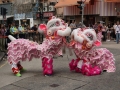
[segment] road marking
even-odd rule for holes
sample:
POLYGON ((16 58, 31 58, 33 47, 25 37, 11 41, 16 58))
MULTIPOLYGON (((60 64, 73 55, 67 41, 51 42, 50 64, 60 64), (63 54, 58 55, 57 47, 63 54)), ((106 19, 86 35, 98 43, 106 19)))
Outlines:
POLYGON ((0 69, 6 65, 7 64, 7 60, 3 65, 0 66, 0 69))

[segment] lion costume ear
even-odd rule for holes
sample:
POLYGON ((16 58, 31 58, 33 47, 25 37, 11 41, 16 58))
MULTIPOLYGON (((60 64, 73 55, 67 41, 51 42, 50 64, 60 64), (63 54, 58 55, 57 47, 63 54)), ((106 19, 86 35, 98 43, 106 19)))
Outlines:
POLYGON ((40 32, 41 33, 46 32, 47 28, 45 24, 40 24, 38 28, 38 32, 40 32))
POLYGON ((52 16, 52 19, 56 19, 56 17, 54 16, 52 16))
POLYGON ((48 21, 50 21, 52 19, 56 19, 56 17, 54 16, 50 16, 48 21))
POLYGON ((101 46, 101 42, 98 40, 94 42, 94 45, 98 47, 101 46))

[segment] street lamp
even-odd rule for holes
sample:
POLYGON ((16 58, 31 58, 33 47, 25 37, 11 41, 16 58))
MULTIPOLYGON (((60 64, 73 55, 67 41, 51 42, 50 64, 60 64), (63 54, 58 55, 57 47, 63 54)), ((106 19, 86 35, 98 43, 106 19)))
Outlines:
POLYGON ((76 2, 80 5, 79 6, 78 8, 80 8, 81 13, 79 14, 82 14, 82 21, 81 21, 83 25, 83 19, 84 13, 85 1, 87 0, 80 0, 76 2))

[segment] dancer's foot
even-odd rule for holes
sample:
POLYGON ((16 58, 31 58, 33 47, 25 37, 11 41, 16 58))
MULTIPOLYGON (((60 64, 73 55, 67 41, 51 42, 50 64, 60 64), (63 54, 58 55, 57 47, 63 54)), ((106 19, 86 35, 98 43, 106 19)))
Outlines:
POLYGON ((22 75, 18 72, 16 75, 16 76, 21 77, 22 75))
POLYGON ((48 77, 54 75, 52 74, 44 74, 44 76, 48 77))
POLYGON ((26 71, 20 63, 18 64, 17 65, 17 66, 20 71, 21 72, 26 71))
POLYGON ((21 72, 25 72, 27 70, 23 68, 19 71, 21 72))

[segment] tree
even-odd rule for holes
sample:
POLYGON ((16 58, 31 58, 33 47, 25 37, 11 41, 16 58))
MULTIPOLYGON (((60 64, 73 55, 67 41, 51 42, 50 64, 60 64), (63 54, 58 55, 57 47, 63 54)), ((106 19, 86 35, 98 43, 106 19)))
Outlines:
POLYGON ((17 13, 24 13, 31 12, 32 8, 32 0, 13 0, 12 4, 13 2, 13 10, 14 14, 17 13))

